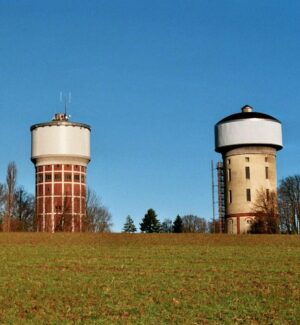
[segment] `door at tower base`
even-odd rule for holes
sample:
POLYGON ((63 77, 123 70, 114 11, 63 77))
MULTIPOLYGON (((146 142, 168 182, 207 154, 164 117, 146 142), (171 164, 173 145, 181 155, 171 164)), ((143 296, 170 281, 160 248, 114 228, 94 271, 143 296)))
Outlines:
POLYGON ((252 223, 254 222, 256 217, 254 213, 243 213, 239 214, 227 216, 226 220, 227 232, 229 234, 246 234, 250 232, 252 223))

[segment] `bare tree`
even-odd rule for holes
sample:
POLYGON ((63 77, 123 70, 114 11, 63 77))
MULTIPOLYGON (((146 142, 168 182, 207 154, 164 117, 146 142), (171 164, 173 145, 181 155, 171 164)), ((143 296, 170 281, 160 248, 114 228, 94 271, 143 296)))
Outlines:
POLYGON ((280 185, 278 191, 278 203, 280 219, 280 226, 283 232, 292 234, 293 233, 300 233, 300 175, 293 175, 281 180, 280 185))
POLYGON ((277 195, 275 191, 271 191, 261 188, 257 193, 256 200, 253 204, 252 212, 256 213, 255 214, 255 219, 251 225, 250 232, 253 233, 279 233, 280 230, 279 225, 279 219, 277 199, 277 195))
POLYGON ((207 223, 205 219, 194 215, 187 215, 182 217, 182 220, 183 232, 190 233, 205 233, 207 230, 207 223))
POLYGON ((15 190, 17 171, 16 165, 13 161, 8 164, 7 170, 6 181, 7 188, 6 199, 6 208, 4 220, 3 225, 3 231, 11 232, 11 222, 13 211, 14 206, 15 190))
POLYGON ((13 213, 15 217, 12 224, 11 230, 16 231, 33 231, 35 228, 34 222, 35 214, 35 200, 34 196, 25 191, 23 187, 19 187, 15 192, 14 197, 14 206, 13 213))
POLYGON ((103 206, 100 199, 97 195, 95 191, 88 189, 87 193, 86 204, 86 211, 85 230, 93 232, 109 232, 112 225, 111 219, 112 219, 111 215, 107 208, 103 206))
POLYGON ((67 195, 70 193, 64 193, 62 196, 62 205, 56 208, 54 222, 54 231, 57 232, 71 231, 72 215, 71 216, 72 211, 71 202, 71 197, 67 195))
POLYGON ((165 233, 172 233, 173 231, 173 221, 171 219, 167 218, 165 219, 164 219, 161 225, 161 227, 160 232, 165 233))

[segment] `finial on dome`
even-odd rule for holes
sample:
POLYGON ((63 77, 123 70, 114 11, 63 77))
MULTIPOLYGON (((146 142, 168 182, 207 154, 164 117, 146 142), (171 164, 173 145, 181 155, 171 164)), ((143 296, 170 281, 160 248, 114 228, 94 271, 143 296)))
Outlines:
POLYGON ((253 108, 251 106, 247 105, 246 105, 241 108, 241 109, 243 113, 250 112, 254 111, 253 110, 253 108))

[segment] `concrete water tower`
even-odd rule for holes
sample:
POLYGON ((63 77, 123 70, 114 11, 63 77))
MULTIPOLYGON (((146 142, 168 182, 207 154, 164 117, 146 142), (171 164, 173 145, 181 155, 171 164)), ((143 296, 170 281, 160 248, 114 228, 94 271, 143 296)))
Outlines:
POLYGON ((247 233, 255 216, 253 212, 253 204, 257 197, 258 191, 265 190, 267 195, 272 191, 276 191, 277 186, 276 167, 276 151, 282 149, 282 133, 281 122, 272 116, 263 113, 253 112, 253 108, 247 105, 242 108, 242 112, 234 114, 224 118, 215 125, 215 151, 222 154, 225 177, 225 202, 226 224, 227 232, 235 234, 247 233))
POLYGON ((36 174, 36 204, 37 230, 41 232, 49 232, 64 231, 77 232, 84 231, 86 212, 86 177, 87 165, 90 160, 90 133, 91 129, 89 125, 69 121, 69 117, 63 113, 57 113, 51 121, 31 126, 31 159, 35 166, 36 174))

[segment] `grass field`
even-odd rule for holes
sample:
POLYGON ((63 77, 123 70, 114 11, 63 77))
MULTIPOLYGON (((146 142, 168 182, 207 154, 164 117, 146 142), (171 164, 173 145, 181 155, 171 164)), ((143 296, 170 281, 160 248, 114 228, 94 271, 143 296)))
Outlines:
POLYGON ((281 324, 300 324, 300 236, 245 236, 181 234, 177 235, 81 234, 2 234, 0 236, 0 324, 281 324))

